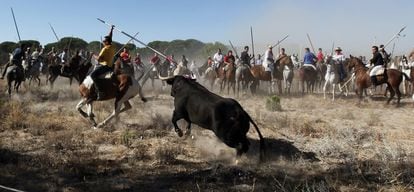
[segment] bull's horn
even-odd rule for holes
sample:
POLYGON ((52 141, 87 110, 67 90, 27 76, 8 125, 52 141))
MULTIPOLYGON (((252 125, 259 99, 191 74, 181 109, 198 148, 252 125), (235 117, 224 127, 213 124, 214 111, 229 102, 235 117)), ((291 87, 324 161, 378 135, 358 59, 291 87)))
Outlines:
POLYGON ((174 76, 171 76, 163 77, 159 74, 158 73, 158 78, 161 80, 168 80, 174 78, 174 76))

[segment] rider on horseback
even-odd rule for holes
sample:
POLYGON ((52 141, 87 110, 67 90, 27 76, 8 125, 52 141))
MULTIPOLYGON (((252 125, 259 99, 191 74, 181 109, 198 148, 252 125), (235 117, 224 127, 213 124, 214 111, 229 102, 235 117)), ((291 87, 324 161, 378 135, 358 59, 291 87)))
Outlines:
POLYGON ((11 63, 9 62, 5 67, 3 73, 1 78, 0 76, 0 79, 4 79, 4 77, 9 66, 15 65, 16 66, 22 71, 23 71, 22 61, 25 57, 25 53, 22 51, 25 49, 26 45, 22 43, 21 42, 20 47, 16 48, 12 53, 12 59, 11 63))
POLYGON ((103 41, 104 46, 101 51, 97 57, 95 56, 99 63, 95 70, 90 74, 95 86, 95 90, 97 94, 97 100, 100 100, 104 98, 104 93, 101 87, 102 87, 97 80, 99 76, 107 72, 113 71, 112 70, 113 62, 115 54, 115 49, 113 45, 112 47, 112 35, 114 27, 112 25, 108 36, 105 36, 104 40, 103 41))
POLYGON ((230 65, 234 64, 235 58, 233 55, 231 50, 229 50, 227 54, 224 58, 224 63, 227 65, 224 67, 224 71, 227 71, 229 65, 230 65))
POLYGON ((344 68, 343 62, 345 61, 345 56, 341 53, 342 49, 339 47, 338 46, 335 50, 335 54, 332 56, 332 60, 333 60, 335 64, 339 65, 338 68, 339 77, 339 81, 342 82, 346 77, 347 76, 344 68))
POLYGON ((370 72, 370 76, 373 87, 375 87, 377 84, 377 80, 376 76, 377 72, 378 71, 383 68, 384 64, 384 61, 382 56, 378 50, 378 48, 377 46, 373 46, 372 48, 373 58, 370 60, 371 64, 374 64, 374 66, 371 70, 370 72))
POLYGON ((250 62, 253 57, 250 57, 248 53, 249 49, 249 48, 250 47, 246 46, 245 45, 244 50, 241 54, 240 58, 242 62, 242 64, 246 65, 250 67, 251 67, 250 62))
POLYGON ((274 60, 272 49, 274 47, 270 46, 269 46, 267 51, 265 52, 263 64, 262 64, 265 69, 265 71, 270 72, 274 71, 273 70, 273 66, 274 60))
POLYGON ((213 57, 213 70, 214 68, 217 73, 217 70, 223 62, 224 58, 224 55, 223 57, 221 49, 218 49, 217 53, 215 53, 215 55, 213 57))
POLYGON ((303 67, 308 66, 312 67, 315 71, 317 70, 315 64, 315 60, 316 62, 317 58, 311 51, 310 53, 310 49, 307 47, 306 49, 305 47, 304 63, 303 67))

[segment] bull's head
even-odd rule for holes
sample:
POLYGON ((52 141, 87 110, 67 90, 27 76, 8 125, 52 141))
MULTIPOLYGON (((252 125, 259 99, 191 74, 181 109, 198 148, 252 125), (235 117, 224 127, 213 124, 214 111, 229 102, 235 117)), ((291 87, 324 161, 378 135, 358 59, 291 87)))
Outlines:
POLYGON ((159 76, 160 79, 166 81, 167 83, 168 84, 172 86, 171 91, 171 96, 173 97, 183 88, 183 84, 187 82, 185 81, 195 81, 195 79, 186 77, 187 76, 176 75, 178 76, 163 77, 159 76))

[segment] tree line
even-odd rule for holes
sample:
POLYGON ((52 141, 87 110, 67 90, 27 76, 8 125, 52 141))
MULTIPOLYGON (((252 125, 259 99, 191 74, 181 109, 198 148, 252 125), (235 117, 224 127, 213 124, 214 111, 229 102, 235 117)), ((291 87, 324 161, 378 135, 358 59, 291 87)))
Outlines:
MULTIPOLYGON (((152 41, 147 45, 167 55, 174 55, 176 59, 184 55, 189 58, 196 59, 207 59, 208 56, 212 56, 219 48, 225 53, 228 49, 228 47, 220 42, 206 43, 193 39, 189 39, 185 40, 161 41, 152 41)), ((53 46, 59 52, 68 47, 70 54, 74 53, 78 50, 84 50, 93 52, 98 54, 102 44, 98 41, 91 41, 89 43, 82 39, 74 37, 63 37, 60 41, 47 44, 43 46, 45 53, 49 52, 53 46)), ((8 61, 9 55, 14 49, 18 47, 21 42, 32 48, 32 50, 41 46, 40 42, 35 40, 23 40, 19 42, 15 42, 7 41, 0 43, 0 64, 4 64, 8 61)), ((134 56, 136 53, 140 53, 142 58, 149 58, 154 54, 153 51, 145 47, 137 47, 134 43, 130 43, 125 46, 130 51, 130 55, 134 56)), ((113 40, 113 44, 118 51, 124 45, 113 40)))

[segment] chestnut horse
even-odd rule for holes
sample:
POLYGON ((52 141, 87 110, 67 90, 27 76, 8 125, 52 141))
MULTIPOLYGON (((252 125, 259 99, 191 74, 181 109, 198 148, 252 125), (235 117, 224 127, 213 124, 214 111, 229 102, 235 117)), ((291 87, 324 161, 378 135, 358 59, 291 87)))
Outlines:
POLYGON ((299 76, 300 82, 302 89, 302 94, 306 93, 305 92, 305 84, 306 82, 307 93, 313 93, 314 91, 315 85, 317 78, 317 70, 310 66, 302 66, 299 70, 299 76))
POLYGON ((234 96, 236 94, 235 89, 236 80, 235 79, 235 66, 234 61, 230 61, 232 62, 226 64, 224 63, 219 67, 218 72, 218 77, 220 81, 220 92, 222 92, 227 85, 227 94, 230 94, 230 87, 232 88, 234 96))
MULTIPOLYGON (((400 105, 401 93, 399 87, 403 79, 403 76, 408 79, 411 79, 407 75, 395 69, 385 69, 384 74, 380 76, 377 76, 378 81, 376 85, 387 84, 387 87, 390 92, 390 97, 386 102, 388 105, 393 98, 397 93, 397 105, 400 105)), ((348 64, 348 70, 354 68, 355 76, 355 86, 356 84, 355 92, 359 97, 359 101, 361 101, 363 97, 363 90, 370 87, 372 84, 371 79, 368 73, 368 70, 360 59, 351 55, 348 64)))
POLYGON ((145 102, 148 100, 143 96, 142 89, 138 81, 134 78, 126 74, 119 73, 119 66, 120 62, 116 62, 115 71, 110 78, 101 78, 97 80, 102 81, 102 87, 106 97, 101 100, 107 100, 115 98, 114 110, 105 120, 98 124, 96 122, 94 118, 93 109, 92 103, 97 100, 97 95, 95 89, 93 85, 93 80, 88 75, 79 87, 79 91, 82 98, 80 102, 77 104, 76 109, 80 112, 82 116, 89 119, 94 127, 94 128, 98 128, 108 123, 111 119, 115 117, 118 122, 119 118, 119 114, 132 108, 129 100, 138 94, 143 102, 145 102), (82 110, 82 107, 86 105, 87 107, 87 113, 82 110), (125 106, 121 109, 122 104, 125 106))
POLYGON ((294 67, 291 57, 287 56, 285 56, 275 61, 273 65, 274 70, 272 75, 271 72, 267 71, 266 72, 264 67, 260 65, 255 65, 250 68, 251 73, 256 80, 253 84, 253 88, 257 83, 258 80, 270 82, 269 93, 275 92, 274 89, 274 85, 277 84, 279 94, 283 93, 282 89, 283 73, 284 69, 285 71, 285 66, 288 66, 292 71, 294 67))

